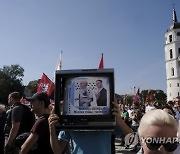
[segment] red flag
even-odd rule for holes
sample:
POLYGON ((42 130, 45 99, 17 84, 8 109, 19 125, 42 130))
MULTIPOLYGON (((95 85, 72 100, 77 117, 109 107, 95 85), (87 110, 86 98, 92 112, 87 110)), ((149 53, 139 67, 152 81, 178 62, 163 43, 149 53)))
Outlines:
POLYGON ((153 97, 153 91, 151 90, 149 90, 146 98, 146 101, 152 101, 153 97))
POLYGON ((136 94, 133 99, 134 103, 138 103, 140 100, 140 90, 139 87, 136 93, 136 94))
POLYGON ((101 58, 99 65, 99 69, 103 69, 104 67, 103 54, 103 52, 101 58))
POLYGON ((55 86, 53 82, 47 77, 48 76, 43 73, 42 77, 39 83, 37 88, 37 92, 45 92, 50 96, 53 91, 55 86))

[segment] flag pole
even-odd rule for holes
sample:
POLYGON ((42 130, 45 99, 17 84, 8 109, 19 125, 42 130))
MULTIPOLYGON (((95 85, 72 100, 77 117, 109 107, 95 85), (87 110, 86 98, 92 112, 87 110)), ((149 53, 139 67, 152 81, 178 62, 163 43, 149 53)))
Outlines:
POLYGON ((56 67, 56 70, 61 70, 62 68, 62 55, 63 51, 61 49, 60 53, 56 67))
POLYGON ((54 73, 54 75, 52 80, 54 83, 55 78, 55 74, 56 70, 61 70, 62 68, 62 55, 63 51, 61 49, 59 56, 56 66, 54 73))

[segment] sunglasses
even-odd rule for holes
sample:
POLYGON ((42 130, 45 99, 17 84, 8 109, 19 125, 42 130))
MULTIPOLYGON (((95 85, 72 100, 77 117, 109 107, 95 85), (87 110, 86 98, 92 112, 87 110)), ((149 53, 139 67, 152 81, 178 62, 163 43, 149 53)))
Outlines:
POLYGON ((159 143, 148 143, 146 142, 147 147, 151 150, 154 151, 154 150, 158 150, 162 144, 164 148, 167 152, 172 152, 178 147, 179 143, 177 140, 177 142, 171 143, 167 143, 163 144, 159 143))

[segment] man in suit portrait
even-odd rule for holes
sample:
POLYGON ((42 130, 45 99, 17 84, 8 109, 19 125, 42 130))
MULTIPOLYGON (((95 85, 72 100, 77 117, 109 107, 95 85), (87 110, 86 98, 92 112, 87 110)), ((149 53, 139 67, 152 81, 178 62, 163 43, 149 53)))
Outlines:
POLYGON ((97 102, 97 106, 107 106, 107 91, 103 86, 102 80, 97 80, 96 83, 96 85, 98 89, 98 93, 94 95, 96 95, 97 102))

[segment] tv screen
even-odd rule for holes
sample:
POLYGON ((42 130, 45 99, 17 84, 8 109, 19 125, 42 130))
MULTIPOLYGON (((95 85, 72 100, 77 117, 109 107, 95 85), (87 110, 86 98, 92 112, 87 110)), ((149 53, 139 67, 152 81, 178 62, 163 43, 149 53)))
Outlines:
POLYGON ((86 130, 87 129, 95 130, 100 129, 112 129, 115 124, 115 119, 112 113, 113 104, 112 103, 114 100, 114 69, 83 69, 81 70, 62 70, 56 71, 55 94, 55 110, 57 114, 58 114, 60 118, 58 127, 62 129, 86 130))

